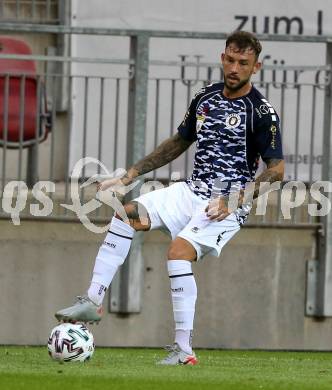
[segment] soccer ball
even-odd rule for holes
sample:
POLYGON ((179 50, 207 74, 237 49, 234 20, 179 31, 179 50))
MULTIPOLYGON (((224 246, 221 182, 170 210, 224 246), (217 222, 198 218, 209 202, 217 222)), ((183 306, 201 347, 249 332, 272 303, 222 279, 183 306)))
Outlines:
POLYGON ((93 354, 94 350, 94 339, 92 334, 84 324, 80 323, 73 324, 71 323, 62 323, 54 328, 51 332, 48 341, 48 352, 51 358, 58 361, 68 362, 71 361, 78 361, 83 362, 89 360, 93 354))

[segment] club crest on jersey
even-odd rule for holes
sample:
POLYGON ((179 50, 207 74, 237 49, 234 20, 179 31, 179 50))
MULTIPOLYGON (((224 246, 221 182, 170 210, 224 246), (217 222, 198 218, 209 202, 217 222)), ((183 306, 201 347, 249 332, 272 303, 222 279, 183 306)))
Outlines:
POLYGON ((238 127, 241 122, 241 119, 239 114, 233 113, 226 117, 226 121, 225 121, 227 129, 228 128, 234 128, 238 127))
POLYGON ((205 119, 205 116, 203 115, 197 115, 196 120, 196 130, 198 133, 201 129, 205 119))

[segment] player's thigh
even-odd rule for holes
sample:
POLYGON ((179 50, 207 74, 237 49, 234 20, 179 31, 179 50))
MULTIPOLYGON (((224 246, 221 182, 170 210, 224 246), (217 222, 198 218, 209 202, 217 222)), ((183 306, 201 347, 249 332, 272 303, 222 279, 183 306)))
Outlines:
POLYGON ((176 183, 168 187, 156 190, 146 193, 135 199, 140 204, 144 206, 149 216, 150 220, 151 230, 158 229, 167 231, 174 240, 177 235, 186 225, 190 221, 192 212, 192 200, 191 198, 192 194, 185 183, 176 183))
POLYGON ((197 260, 202 259, 205 255, 210 254, 214 256, 219 257, 222 249, 230 240, 240 230, 240 226, 235 216, 231 215, 221 221, 212 221, 202 228, 198 228, 190 223, 180 232, 178 236, 188 241, 195 248, 197 255, 197 260))

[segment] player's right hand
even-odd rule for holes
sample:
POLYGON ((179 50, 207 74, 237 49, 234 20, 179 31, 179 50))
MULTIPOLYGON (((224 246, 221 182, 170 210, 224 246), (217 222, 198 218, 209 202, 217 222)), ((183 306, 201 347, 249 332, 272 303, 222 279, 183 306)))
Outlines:
POLYGON ((123 196, 127 194, 131 189, 135 187, 137 183, 133 183, 134 178, 131 176, 130 172, 128 172, 124 170, 122 170, 120 174, 115 175, 115 177, 106 178, 105 180, 97 180, 97 192, 99 191, 103 191, 110 190, 110 191, 118 194, 123 196))
POLYGON ((104 175, 96 174, 91 177, 85 182, 81 186, 82 188, 88 186, 92 184, 97 184, 97 191, 105 191, 109 189, 112 192, 116 192, 123 195, 128 192, 128 187, 132 183, 133 179, 129 176, 126 170, 122 169, 118 169, 110 175, 104 175))
POLYGON ((108 179, 101 182, 97 182, 97 191, 104 191, 108 189, 110 189, 115 192, 120 192, 121 194, 121 191, 119 191, 124 185, 124 184, 121 179, 122 178, 111 178, 113 179, 108 179))

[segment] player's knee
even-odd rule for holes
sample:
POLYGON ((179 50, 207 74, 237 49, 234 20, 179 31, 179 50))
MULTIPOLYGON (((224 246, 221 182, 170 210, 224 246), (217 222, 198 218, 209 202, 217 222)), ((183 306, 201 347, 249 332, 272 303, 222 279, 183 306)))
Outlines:
POLYGON ((117 213, 115 213, 114 217, 121 220, 126 223, 127 223, 133 228, 137 231, 145 231, 150 229, 151 223, 147 212, 144 207, 139 205, 137 202, 131 201, 123 206, 125 212, 126 218, 125 219, 117 213))
MULTIPOLYGON (((122 217, 119 213, 115 212, 114 217, 115 218, 120 220, 124 222, 123 214, 122 217)), ((127 210, 125 208, 126 204, 124 207, 124 210, 127 210)))
POLYGON ((176 259, 182 260, 195 261, 197 257, 196 251, 194 247, 187 241, 185 239, 179 238, 175 238, 177 239, 173 240, 169 247, 168 252, 168 257, 167 255, 168 260, 178 260, 176 259))
POLYGON ((122 215, 118 214, 120 213, 115 212, 114 217, 115 218, 122 221, 123 222, 127 223, 132 227, 134 228, 133 224, 130 222, 133 220, 128 217, 128 214, 133 212, 133 208, 131 204, 129 203, 123 206, 125 213, 126 218, 121 212, 122 215))
MULTIPOLYGON (((135 207, 136 206, 131 203, 128 203, 123 206, 125 213, 127 217, 128 218, 129 218, 128 215, 132 215, 135 211, 136 213, 135 207)), ((114 217, 123 221, 124 221, 123 217, 120 214, 116 213, 115 213, 114 217)))

